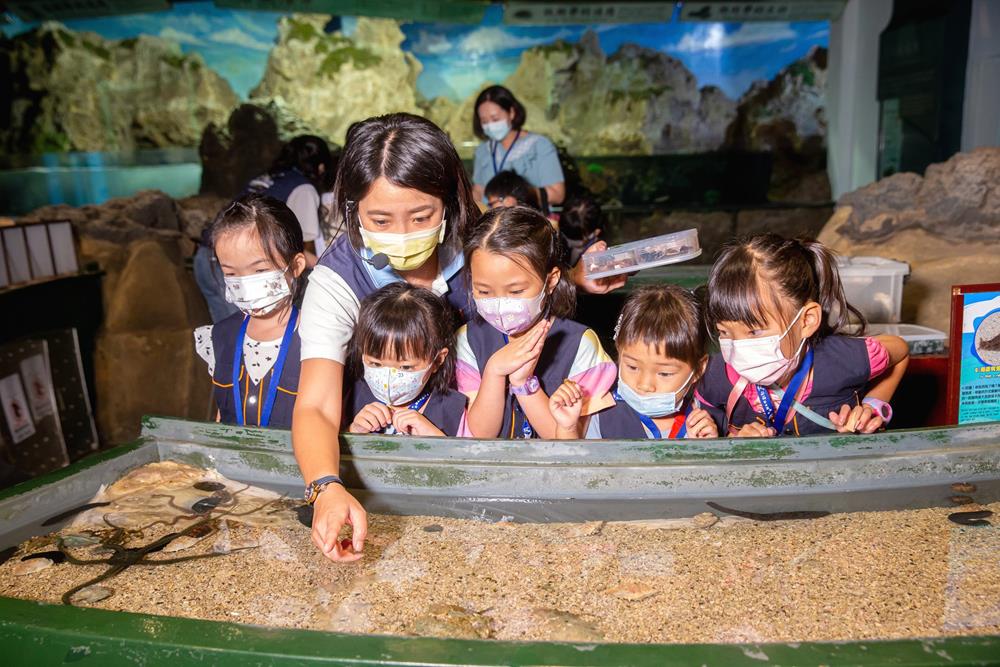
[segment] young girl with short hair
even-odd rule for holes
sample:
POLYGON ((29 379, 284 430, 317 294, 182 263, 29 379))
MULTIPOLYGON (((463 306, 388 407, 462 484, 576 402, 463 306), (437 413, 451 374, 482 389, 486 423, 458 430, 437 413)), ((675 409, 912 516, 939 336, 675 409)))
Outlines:
MULTIPOLYGON (((694 398, 694 389, 707 365, 706 337, 698 301, 690 291, 673 285, 650 285, 637 290, 626 300, 615 330, 619 375, 613 394, 616 404, 591 416, 585 432, 587 438, 626 439, 668 439, 718 437, 718 429, 711 416, 694 398)), ((560 427, 558 438, 575 438, 580 436, 577 426, 579 422, 580 392, 573 381, 568 380, 550 398, 550 411, 560 427)))
POLYGON ((464 395, 451 389, 455 366, 454 347, 455 335, 450 309, 442 299, 429 290, 400 282, 388 285, 363 299, 350 350, 351 368, 356 379, 347 399, 344 412, 348 421, 347 430, 352 433, 380 432, 422 436, 461 436, 464 431, 466 399, 464 395))
POLYGON ((850 313, 859 320, 858 336, 864 332, 864 317, 846 301, 834 255, 819 242, 808 240, 788 240, 773 234, 762 234, 726 246, 712 270, 708 286, 707 320, 719 338, 720 353, 712 356, 697 393, 714 410, 717 421, 726 424, 732 436, 802 435, 829 432, 873 432, 891 420, 892 412, 889 402, 905 371, 909 350, 904 340, 894 336, 859 337, 847 335, 850 313))
POLYGON ((593 331, 569 319, 574 310, 576 293, 563 266, 557 233, 542 214, 527 207, 495 208, 482 216, 465 241, 465 269, 478 315, 458 331, 457 388, 470 399, 468 422, 471 434, 481 438, 555 438, 557 425, 548 408, 549 397, 568 377, 581 389, 581 414, 585 416, 614 404, 609 392, 615 376, 615 367, 593 331))

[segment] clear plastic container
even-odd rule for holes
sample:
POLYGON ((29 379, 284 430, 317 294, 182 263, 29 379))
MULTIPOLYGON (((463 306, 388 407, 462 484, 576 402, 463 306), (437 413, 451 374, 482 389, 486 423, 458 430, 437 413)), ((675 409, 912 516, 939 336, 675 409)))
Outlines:
POLYGON ((608 248, 607 250, 583 255, 584 269, 587 278, 592 279, 634 272, 654 267, 686 261, 699 256, 701 252, 696 228, 640 240, 608 248))
POLYGON ((910 355, 933 354, 940 354, 945 351, 947 339, 947 333, 927 327, 910 324, 891 324, 877 323, 868 325, 867 335, 890 335, 899 336, 908 343, 910 355))
POLYGON ((878 257, 860 256, 856 257, 837 257, 838 267, 848 303, 861 311, 869 322, 884 323, 896 323, 900 322, 903 280, 910 272, 910 266, 906 263, 878 257))

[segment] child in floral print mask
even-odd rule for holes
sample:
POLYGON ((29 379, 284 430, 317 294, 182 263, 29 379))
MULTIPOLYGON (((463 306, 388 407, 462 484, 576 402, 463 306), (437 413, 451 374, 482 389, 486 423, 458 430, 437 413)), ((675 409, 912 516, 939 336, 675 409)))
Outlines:
POLYGON ((211 237, 215 255, 224 275, 226 298, 241 311, 211 326, 195 330, 196 350, 207 363, 212 374, 219 421, 241 425, 289 428, 298 384, 300 348, 297 330, 297 298, 302 289, 302 274, 306 267, 302 231, 294 214, 284 203, 267 196, 247 195, 232 202, 212 223, 211 237))
POLYGON ((468 436, 465 420, 466 397, 450 388, 454 375, 454 329, 450 308, 441 298, 429 290, 398 282, 384 287, 362 301, 351 349, 351 368, 356 379, 347 398, 344 415, 351 420, 346 429, 352 433, 380 433, 426 436, 468 436))

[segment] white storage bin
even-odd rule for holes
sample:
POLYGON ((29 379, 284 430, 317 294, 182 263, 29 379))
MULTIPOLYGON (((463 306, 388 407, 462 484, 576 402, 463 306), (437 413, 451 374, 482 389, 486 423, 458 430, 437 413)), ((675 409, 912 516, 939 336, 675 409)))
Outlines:
POLYGON ((922 326, 910 324, 893 324, 875 323, 868 326, 867 335, 873 336, 878 335, 890 335, 899 336, 908 343, 910 355, 931 354, 940 354, 944 352, 946 347, 947 336, 945 332, 922 326))
POLYGON ((904 277, 909 274, 910 268, 907 263, 876 257, 857 256, 859 257, 837 257, 838 267, 848 303, 861 311, 869 322, 882 323, 899 323, 901 316, 902 289, 904 277))

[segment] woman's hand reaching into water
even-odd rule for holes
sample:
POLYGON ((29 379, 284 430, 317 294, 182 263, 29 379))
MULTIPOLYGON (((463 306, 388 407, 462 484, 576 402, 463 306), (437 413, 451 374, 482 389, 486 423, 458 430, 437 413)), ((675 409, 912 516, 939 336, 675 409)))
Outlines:
POLYGON ((333 483, 327 486, 322 490, 315 502, 311 536, 313 542, 328 559, 337 562, 351 562, 361 559, 365 539, 367 534, 367 513, 358 501, 342 485, 333 483), (340 540, 340 531, 346 525, 352 526, 352 536, 349 542, 340 540))

